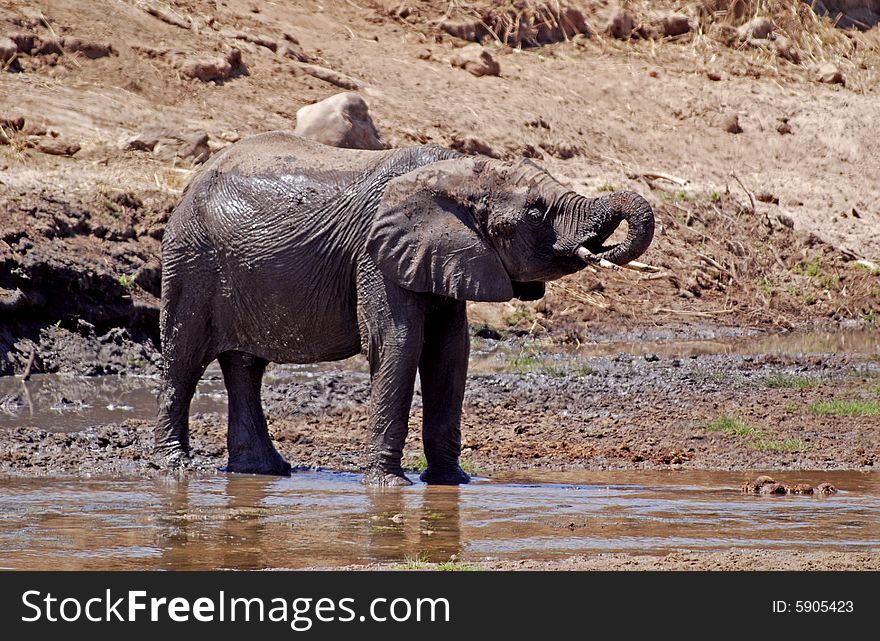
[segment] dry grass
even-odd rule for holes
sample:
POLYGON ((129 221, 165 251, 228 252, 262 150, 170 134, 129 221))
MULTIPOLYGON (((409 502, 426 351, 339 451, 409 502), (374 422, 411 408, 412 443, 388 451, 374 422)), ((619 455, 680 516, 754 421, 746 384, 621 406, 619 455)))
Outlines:
POLYGON ((514 47, 533 46, 567 40, 580 33, 589 32, 583 12, 572 4, 558 0, 505 0, 493 2, 467 2, 452 0, 448 5, 441 27, 450 34, 469 40, 478 41, 491 40, 514 47))
MULTIPOLYGON (((865 33, 837 27, 833 19, 815 14, 811 5, 800 0, 704 0, 690 44, 694 53, 708 61, 719 53, 719 44, 724 44, 744 55, 753 72, 783 76, 802 76, 824 63, 830 62, 836 65, 845 73, 847 88, 861 94, 878 81, 878 63, 880 59, 880 36, 877 28, 865 33), (760 42, 744 42, 736 37, 735 29, 757 17, 768 17, 774 24, 773 39, 760 42), (786 38, 797 52, 801 62, 797 63, 785 59, 778 54, 773 42, 780 37, 786 38)), ((656 10, 659 3, 641 2, 639 7, 645 11, 656 10)))

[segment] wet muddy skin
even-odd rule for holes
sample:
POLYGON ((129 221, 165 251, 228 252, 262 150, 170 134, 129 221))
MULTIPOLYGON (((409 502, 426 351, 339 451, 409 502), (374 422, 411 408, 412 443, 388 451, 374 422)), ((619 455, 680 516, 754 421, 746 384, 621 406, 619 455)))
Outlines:
POLYGON ((832 498, 743 496, 738 489, 743 474, 647 472, 513 474, 459 488, 418 485, 405 490, 364 488, 352 474, 303 472, 288 479, 242 475, 173 479, 5 479, 0 486, 0 567, 20 569, 239 569, 333 567, 380 563, 392 567, 417 567, 423 563, 470 563, 560 560, 577 555, 604 553, 661 554, 682 550, 709 552, 727 549, 781 551, 791 556, 814 551, 861 554, 880 550, 880 477, 854 472, 796 475, 799 480, 816 484, 820 476, 849 489, 832 498))

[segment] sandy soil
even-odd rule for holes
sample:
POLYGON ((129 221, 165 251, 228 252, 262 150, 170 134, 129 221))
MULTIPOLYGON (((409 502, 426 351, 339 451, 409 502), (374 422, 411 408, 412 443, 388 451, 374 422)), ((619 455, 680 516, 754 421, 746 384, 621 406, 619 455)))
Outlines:
MULTIPOLYGON (((432 563, 404 566, 400 564, 377 564, 345 567, 348 570, 396 570, 403 569, 433 571, 477 571, 482 570, 547 571, 763 571, 873 571, 880 569, 880 557, 876 554, 852 552, 807 552, 800 550, 733 550, 710 552, 683 551, 660 555, 611 553, 577 556, 557 561, 537 561, 531 560, 436 564, 432 563)), ((327 568, 312 568, 318 570, 327 568)))

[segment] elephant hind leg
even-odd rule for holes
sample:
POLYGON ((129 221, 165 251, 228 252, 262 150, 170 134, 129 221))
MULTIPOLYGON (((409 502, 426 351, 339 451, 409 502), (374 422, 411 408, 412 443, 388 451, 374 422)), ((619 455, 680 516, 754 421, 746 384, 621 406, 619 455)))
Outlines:
POLYGON ((166 374, 160 395, 159 411, 154 431, 155 450, 170 464, 176 464, 189 455, 190 448, 188 419, 191 400, 196 390, 199 380, 206 367, 197 361, 182 367, 178 365, 166 366, 166 374))
POLYGON ((218 358, 223 374, 228 396, 228 429, 227 436, 228 464, 226 470, 231 472, 288 476, 292 467, 276 450, 269 435, 260 395, 262 378, 267 361, 240 351, 228 351, 220 354, 218 358))
POLYGON ((160 327, 163 357, 163 378, 159 401, 159 410, 154 432, 155 449, 164 459, 166 464, 176 465, 189 455, 190 448, 188 419, 191 400, 197 388, 198 382, 214 355, 210 350, 210 317, 199 305, 200 300, 190 292, 180 291, 178 284, 180 279, 167 278, 163 273, 163 307, 160 319, 160 327))

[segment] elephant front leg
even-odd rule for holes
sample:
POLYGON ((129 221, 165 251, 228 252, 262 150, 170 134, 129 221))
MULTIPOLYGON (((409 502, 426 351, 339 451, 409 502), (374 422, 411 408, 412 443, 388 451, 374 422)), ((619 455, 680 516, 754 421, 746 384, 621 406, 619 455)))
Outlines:
POLYGON ((428 316, 425 329, 425 341, 419 365, 422 386, 423 408, 423 437, 427 467, 420 477, 425 483, 452 485, 468 483, 471 477, 460 468, 461 434, 460 423, 470 347, 465 302, 451 300, 428 316))
POLYGON ((364 483, 370 485, 399 486, 412 484, 405 475, 401 465, 403 450, 408 430, 408 420, 421 344, 421 328, 415 325, 371 349, 370 358, 372 385, 369 422, 371 434, 368 449, 368 464, 364 476, 364 483))

